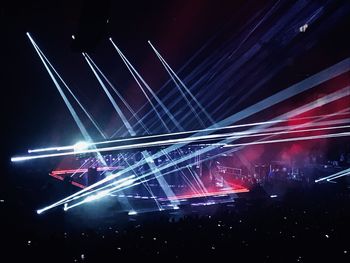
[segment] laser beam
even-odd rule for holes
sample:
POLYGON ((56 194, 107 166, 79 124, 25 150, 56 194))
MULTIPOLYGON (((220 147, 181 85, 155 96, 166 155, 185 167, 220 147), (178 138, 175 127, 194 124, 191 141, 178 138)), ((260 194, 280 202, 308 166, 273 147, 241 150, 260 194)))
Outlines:
POLYGON ((127 145, 115 146, 100 148, 84 150, 80 150, 69 152, 49 154, 31 156, 14 157, 10 160, 14 162, 44 158, 66 156, 77 154, 91 153, 100 152, 122 150, 139 148, 152 147, 174 144, 181 144, 186 143, 186 144, 194 142, 207 141, 215 139, 215 140, 224 138, 235 139, 264 136, 273 135, 280 135, 294 133, 303 132, 320 131, 336 129, 341 129, 350 128, 350 125, 343 125, 341 126, 329 127, 309 129, 305 129, 292 131, 288 131, 272 132, 252 134, 248 132, 241 132, 224 134, 210 135, 201 136, 184 138, 178 139, 171 139, 160 141, 141 143, 131 144, 127 145))
MULTIPOLYGON (((318 73, 284 90, 279 92, 274 95, 259 102, 227 118, 220 122, 220 125, 225 125, 226 122, 234 122, 254 114, 255 113, 260 111, 269 106, 287 99, 309 89, 315 85, 317 85, 331 78, 341 74, 348 70, 350 62, 350 57, 333 66, 318 73)), ((122 173, 118 173, 110 177, 102 180, 80 191, 57 202, 51 205, 54 207, 61 204, 66 201, 92 189, 112 179, 116 176, 120 175, 122 173)), ((301 110, 295 111, 297 110, 291 111, 296 115, 311 109, 316 106, 310 102, 307 108, 305 105, 301 110)), ((169 152, 181 146, 171 146, 166 149, 169 152)), ((336 99, 342 96, 346 96, 347 93, 345 95, 333 96, 332 99, 336 99)), ((162 155, 161 154, 157 154, 153 155, 154 159, 162 155)), ((209 150, 213 147, 206 147, 205 150, 209 150)), ((130 168, 123 170, 124 173, 130 168)), ((286 114, 284 114, 279 117, 286 116, 286 114)), ((332 101, 330 98, 327 102, 332 101)), ((321 103, 325 104, 326 100, 321 103)), ((344 91, 348 92, 348 90, 344 91)), ((290 114, 288 115, 294 116, 290 114)), ((331 95, 327 96, 330 97, 331 95)))
MULTIPOLYGON (((111 140, 99 142, 89 142, 88 145, 95 145, 108 144, 122 142, 133 141, 147 139, 160 138, 164 137, 182 135, 191 134, 210 131, 209 132, 225 130, 226 129, 232 129, 246 127, 257 126, 267 124, 277 124, 290 121, 291 122, 303 120, 309 120, 316 119, 322 117, 326 118, 331 117, 342 115, 348 115, 350 112, 343 112, 337 113, 322 115, 310 116, 308 117, 294 118, 289 119, 285 118, 281 119, 277 119, 270 121, 247 123, 237 125, 233 125, 222 127, 201 129, 199 130, 195 130, 180 132, 167 133, 154 135, 140 136, 135 137, 131 138, 127 138, 111 140)), ((70 150, 74 149, 74 145, 70 145, 68 146, 64 146, 43 148, 31 150, 28 150, 29 153, 33 153, 49 151, 63 151, 70 150)))

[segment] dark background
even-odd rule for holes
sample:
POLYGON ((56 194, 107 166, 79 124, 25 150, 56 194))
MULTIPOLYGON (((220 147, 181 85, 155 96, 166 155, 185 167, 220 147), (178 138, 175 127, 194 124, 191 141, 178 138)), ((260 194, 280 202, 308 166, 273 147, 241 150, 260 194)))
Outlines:
MULTIPOLYGON (((4 30, 2 38, 3 62, 2 79, 4 115, 6 121, 4 126, 8 127, 9 132, 6 136, 13 154, 35 146, 43 146, 56 143, 62 144, 75 142, 76 138, 66 138, 76 134, 77 130, 46 71, 25 34, 28 30, 67 82, 78 93, 83 102, 86 97, 97 95, 91 86, 96 84, 79 51, 92 51, 92 56, 98 54, 97 61, 131 103, 136 109, 145 102, 134 100, 141 95, 133 91, 134 83, 107 39, 110 35, 156 90, 167 78, 147 43, 149 39, 164 52, 174 68, 178 67, 212 35, 230 21, 242 2, 233 1, 201 1, 51 1, 31 1, 20 3, 7 3, 1 7, 2 26, 4 30), (73 42, 71 35, 77 35, 77 41, 73 42), (104 22, 108 19, 109 23, 104 22)), ((92 106, 98 104, 99 96, 95 96, 92 106)), ((240 18, 243 22, 246 14, 240 14, 240 18)))
MULTIPOLYGON (((214 51, 222 42, 238 33, 245 22, 258 10, 272 5, 275 1, 215 1, 209 0, 135 1, 8 1, 0 4, 1 64, 1 152, 0 199, 5 201, 1 205, 1 225, 6 227, 6 235, 15 237, 22 246, 45 224, 46 233, 50 233, 51 224, 56 225, 58 232, 64 227, 64 215, 56 212, 40 219, 35 213, 35 209, 66 194, 57 187, 43 189, 49 179, 47 173, 54 165, 47 161, 37 162, 31 167, 11 164, 10 160, 11 156, 24 153, 28 148, 73 144, 80 138, 79 131, 28 39, 25 33, 30 32, 37 43, 83 102, 97 115, 105 128, 111 125, 122 125, 122 123, 111 123, 111 107, 103 102, 104 96, 97 88, 97 83, 79 52, 85 51, 90 53, 136 110, 146 102, 107 38, 112 38, 156 91, 168 78, 152 51, 148 46, 147 39, 152 41, 175 69, 179 68, 210 38, 220 31, 220 35, 209 50, 198 58, 198 62, 214 51), (76 41, 71 40, 74 33, 76 41)), ((350 15, 338 20, 326 31, 319 34, 315 45, 312 50, 301 49, 297 56, 290 58, 288 65, 271 81, 280 87, 286 87, 345 58, 350 56, 350 40, 348 33, 350 26, 350 15)), ((332 206, 338 201, 338 194, 326 206, 309 215, 305 226, 316 225, 310 240, 321 240, 317 235, 329 234, 335 220, 348 222, 349 210, 343 213, 348 217, 342 217, 341 208, 332 206), (314 222, 314 218, 320 218, 329 211, 337 214, 336 220, 331 214, 327 214, 327 224, 314 222)), ((294 225, 294 210, 287 205, 283 208, 273 206, 271 214, 278 214, 278 227, 285 225, 284 217, 287 213, 291 230, 294 225)), ((274 232, 274 245, 279 243, 277 227, 270 214, 258 209, 257 216, 265 215, 262 226, 269 225, 274 232)), ((301 200, 297 216, 303 218, 304 210, 315 207, 313 201, 308 204, 301 200)), ((254 213, 247 217, 251 220, 245 226, 252 239, 255 237, 250 223, 259 224, 254 213)), ((261 231, 259 242, 269 247, 268 234, 261 231)), ((337 224, 341 238, 349 230, 348 225, 337 224)), ((276 91, 270 91, 268 83, 260 93, 263 98, 276 91)), ((236 243, 244 239, 247 232, 243 230, 236 243)), ((337 141, 338 145, 344 145, 350 141, 346 139, 337 141)), ((46 236, 38 244, 38 250, 47 241, 46 236)), ((345 3, 345 1, 334 1, 333 8, 345 3)), ((286 9, 296 1, 284 1, 286 9)), ((241 215, 236 215, 234 225, 241 221, 241 215)), ((339 253, 348 248, 339 247, 337 242, 333 249, 341 248, 339 253)), ((214 232, 218 222, 210 223, 214 232)), ((212 237, 208 231, 208 245, 212 237)), ((275 63, 279 62, 280 57, 275 56, 275 63)), ((305 199, 309 200, 312 194, 307 194, 305 199)), ((324 1, 320 0, 314 2, 321 5, 324 1)), ((329 244, 322 241, 325 249, 329 244)), ((244 107, 253 101, 252 97, 247 103, 244 107)), ((178 224, 180 229, 184 229, 182 224, 178 224)), ((292 241, 283 244, 293 245, 292 241)), ((194 224, 189 224, 189 231, 194 224)), ((172 232, 172 227, 167 231, 172 232)))
MULTIPOLYGON (((154 1, 32 1, 6 2, 1 4, 1 92, 1 109, 2 167, 13 168, 9 158, 14 155, 24 153, 27 149, 52 145, 63 145, 75 143, 80 137, 78 130, 63 102, 28 39, 25 33, 30 32, 41 48, 83 102, 98 115, 105 128, 111 124, 110 105, 101 104, 103 94, 97 88, 97 83, 80 54, 81 51, 87 51, 92 55, 133 107, 137 110, 145 101, 108 40, 111 36, 156 91, 168 78, 146 41, 151 40, 165 56, 174 69, 180 68, 182 64, 211 37, 220 32, 215 45, 199 58, 199 62, 218 47, 220 42, 238 33, 244 23, 258 10, 271 6, 276 1, 222 1, 198 0, 154 1), (74 33, 76 41, 71 38, 74 33)), ((283 72, 273 80, 285 87, 343 59, 350 55, 348 33, 350 16, 344 16, 319 38, 314 48, 292 59, 283 72)), ((334 1, 333 8, 343 4, 345 1, 334 1)), ((296 1, 284 1, 286 9, 296 1)), ((9 173, 4 172, 1 180, 10 177, 9 173)), ((266 88, 262 93, 268 95, 270 90, 266 88)), ((314 1, 319 4, 327 1, 314 1)), ((113 123, 116 127, 122 123, 113 123)))

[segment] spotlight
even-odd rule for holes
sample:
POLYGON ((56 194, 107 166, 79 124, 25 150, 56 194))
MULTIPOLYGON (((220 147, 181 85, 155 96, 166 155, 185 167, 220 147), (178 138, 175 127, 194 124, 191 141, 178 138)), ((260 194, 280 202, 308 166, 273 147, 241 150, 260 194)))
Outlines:
POLYGON ((75 152, 84 150, 88 148, 89 144, 87 142, 81 141, 79 142, 77 142, 74 146, 74 150, 75 152))
POLYGON ((137 212, 133 210, 132 210, 128 212, 128 215, 137 215, 137 212))
POLYGON ((73 35, 71 36, 73 40, 75 40, 75 36, 73 35))

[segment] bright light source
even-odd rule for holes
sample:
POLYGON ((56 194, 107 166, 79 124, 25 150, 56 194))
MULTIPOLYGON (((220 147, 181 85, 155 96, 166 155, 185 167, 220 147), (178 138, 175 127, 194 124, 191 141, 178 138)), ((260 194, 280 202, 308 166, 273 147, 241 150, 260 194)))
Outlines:
POLYGON ((11 160, 11 162, 16 162, 23 161, 26 159, 23 157, 12 157, 11 160))
MULTIPOLYGON (((265 109, 265 106, 262 109, 262 105, 267 105, 267 104, 271 106, 279 102, 287 99, 311 88, 309 84, 305 85, 307 83, 301 82, 290 87, 276 94, 270 98, 265 99, 256 104, 252 105, 239 114, 239 118, 243 118, 243 116, 249 116, 261 110, 265 109), (299 92, 294 92, 296 90, 299 92)), ((341 72, 346 72, 343 70, 348 70, 348 63, 350 60, 347 59, 317 74, 312 76, 313 79, 317 80, 315 85, 323 82, 328 79, 332 76, 336 76, 341 72), (329 76, 325 78, 321 76, 329 76), (327 74, 331 72, 333 74, 327 74)), ((87 191, 108 181, 106 178, 77 192, 72 195, 65 198, 47 207, 45 210, 50 209, 59 205, 66 201, 78 196, 87 191)), ((228 122, 238 121, 237 113, 219 122, 218 125, 227 125, 228 122)), ((177 161, 172 163, 172 165, 182 162, 188 159, 188 155, 184 158, 182 158, 177 161)), ((134 165, 123 170, 123 174, 136 166, 134 165)), ((167 151, 174 150, 173 146, 166 149, 167 151)), ((294 111, 288 114, 292 116, 296 114, 294 111)), ((311 104, 306 106, 309 110, 313 104, 311 104)), ((154 157, 157 158, 161 154, 155 154, 154 157)), ((162 170, 169 167, 168 166, 164 166, 162 170)), ((333 93, 329 100, 329 102, 332 97, 333 100, 333 93)), ((140 165, 145 162, 141 162, 137 164, 140 165)), ((298 110, 299 114, 302 110, 298 110)), ((303 112, 305 110, 303 107, 303 112)), ((211 147, 206 147, 211 149, 211 147)), ((309 77, 307 80, 309 81, 309 77)))
POLYGON ((271 198, 275 198, 279 196, 277 195, 270 195, 271 198))
POLYGON ((36 213, 38 214, 40 214, 44 211, 40 210, 37 210, 36 213))
POLYGON ((73 35, 71 36, 73 40, 75 40, 75 36, 73 35))
POLYGON ((346 169, 331 175, 315 180, 315 183, 317 183, 321 181, 327 180, 329 182, 334 179, 344 176, 349 175, 350 173, 350 168, 348 169, 346 169))
POLYGON ((299 29, 300 32, 305 32, 308 27, 308 24, 304 24, 306 25, 301 26, 299 29))
POLYGON ((128 212, 128 215, 137 215, 137 212, 133 210, 132 210, 128 212))
POLYGON ((74 151, 81 151, 87 149, 89 145, 87 142, 81 141, 77 143, 74 145, 74 151))
POLYGON ((84 201, 85 202, 89 202, 97 200, 103 197, 104 197, 110 193, 108 190, 103 190, 105 191, 101 191, 95 194, 96 195, 91 195, 85 198, 84 201))

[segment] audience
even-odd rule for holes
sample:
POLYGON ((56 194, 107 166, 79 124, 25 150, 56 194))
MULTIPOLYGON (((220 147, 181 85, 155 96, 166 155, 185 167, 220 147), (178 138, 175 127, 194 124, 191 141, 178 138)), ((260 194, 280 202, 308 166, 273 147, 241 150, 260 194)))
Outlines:
MULTIPOLYGON (((350 262, 350 244, 348 240, 350 232, 350 196, 347 186, 327 183, 315 185, 306 189, 297 187, 281 197, 273 198, 268 197, 248 199, 242 197, 229 204, 221 204, 195 208, 184 208, 179 210, 145 213, 129 216, 125 213, 112 213, 110 209, 103 211, 98 215, 79 208, 63 212, 61 208, 38 216, 34 210, 40 199, 31 197, 31 191, 20 195, 28 200, 11 201, 11 197, 0 204, 1 214, 7 222, 2 222, 4 239, 2 251, 10 256, 2 262, 14 262, 22 258, 29 262, 118 262, 118 260, 142 260, 146 261, 161 260, 181 261, 190 260, 215 260, 270 262, 350 262)), ((86 209, 102 204, 97 202, 86 209)))

